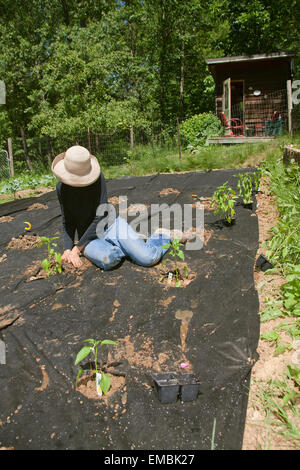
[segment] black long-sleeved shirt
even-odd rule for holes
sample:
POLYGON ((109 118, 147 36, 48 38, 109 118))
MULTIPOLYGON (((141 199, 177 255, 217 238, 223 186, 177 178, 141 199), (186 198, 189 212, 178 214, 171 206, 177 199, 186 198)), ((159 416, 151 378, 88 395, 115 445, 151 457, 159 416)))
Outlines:
POLYGON ((106 215, 97 216, 96 212, 99 205, 107 203, 107 192, 105 179, 102 172, 99 177, 92 185, 84 187, 72 187, 60 182, 57 183, 56 188, 58 199, 61 207, 64 242, 64 250, 72 249, 74 245, 75 233, 77 229, 78 236, 78 247, 85 247, 91 241, 97 238, 96 229, 98 224, 106 215))

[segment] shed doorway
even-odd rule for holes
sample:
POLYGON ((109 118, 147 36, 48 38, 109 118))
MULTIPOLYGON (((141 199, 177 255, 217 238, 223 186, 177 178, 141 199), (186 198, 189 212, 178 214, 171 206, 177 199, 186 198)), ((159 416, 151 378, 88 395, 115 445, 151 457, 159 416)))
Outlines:
POLYGON ((244 120, 244 82, 243 80, 233 81, 232 79, 231 84, 231 118, 238 118, 243 124, 244 120))
MULTIPOLYGON (((242 125, 244 121, 244 80, 233 80, 232 81, 230 77, 223 81, 223 89, 222 110, 228 123, 233 119, 237 119, 239 120, 238 124, 242 125)), ((230 124, 225 126, 225 135, 231 135, 230 124)))

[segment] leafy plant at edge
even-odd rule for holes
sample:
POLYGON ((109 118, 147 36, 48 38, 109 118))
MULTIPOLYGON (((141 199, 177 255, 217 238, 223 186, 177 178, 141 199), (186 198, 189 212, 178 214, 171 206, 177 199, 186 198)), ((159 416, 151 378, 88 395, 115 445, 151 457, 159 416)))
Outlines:
POLYGON ((294 421, 299 419, 299 411, 297 407, 297 403, 300 397, 299 389, 300 387, 300 369, 295 366, 287 366, 286 372, 282 374, 282 380, 270 380, 267 387, 258 391, 257 395, 266 413, 267 417, 274 416, 275 420, 272 420, 272 424, 279 428, 279 433, 289 439, 296 440, 300 440, 300 432, 294 421))
MULTIPOLYGON (((95 386, 99 385, 103 393, 105 394, 109 391, 110 387, 110 377, 102 372, 100 369, 98 371, 98 347, 106 344, 113 345, 117 345, 119 344, 111 340, 100 340, 88 339, 83 341, 90 344, 84 346, 77 354, 75 362, 75 366, 77 365, 91 353, 94 355, 95 373, 97 378, 97 374, 101 372, 101 377, 100 382, 95 386)), ((77 374, 75 385, 76 386, 79 378, 84 370, 80 368, 77 374)))

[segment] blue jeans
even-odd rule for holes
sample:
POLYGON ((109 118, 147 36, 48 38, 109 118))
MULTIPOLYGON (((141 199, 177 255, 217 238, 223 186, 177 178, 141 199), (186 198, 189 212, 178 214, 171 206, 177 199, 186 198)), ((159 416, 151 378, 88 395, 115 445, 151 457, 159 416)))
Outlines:
POLYGON ((168 250, 159 248, 164 245, 170 243, 171 239, 166 234, 155 234, 149 237, 145 243, 126 221, 119 216, 112 225, 103 233, 103 237, 93 240, 85 247, 84 256, 97 266, 105 270, 108 270, 118 265, 124 257, 128 257, 137 264, 143 266, 152 266, 157 263, 168 250))

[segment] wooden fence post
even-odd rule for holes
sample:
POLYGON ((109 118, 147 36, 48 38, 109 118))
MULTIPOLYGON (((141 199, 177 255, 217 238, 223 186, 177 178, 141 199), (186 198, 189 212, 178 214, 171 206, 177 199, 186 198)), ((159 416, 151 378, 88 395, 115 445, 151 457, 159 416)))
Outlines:
POLYGON ((291 80, 287 80, 287 95, 288 113, 288 130, 290 135, 292 136, 293 132, 292 123, 292 112, 293 106, 292 95, 292 91, 291 80))
POLYGON ((12 139, 10 138, 8 138, 8 150, 9 158, 10 172, 10 176, 13 177, 14 177, 14 167, 13 156, 12 143, 12 139))
POLYGON ((88 126, 88 149, 91 154, 91 142, 90 133, 90 129, 88 126))

